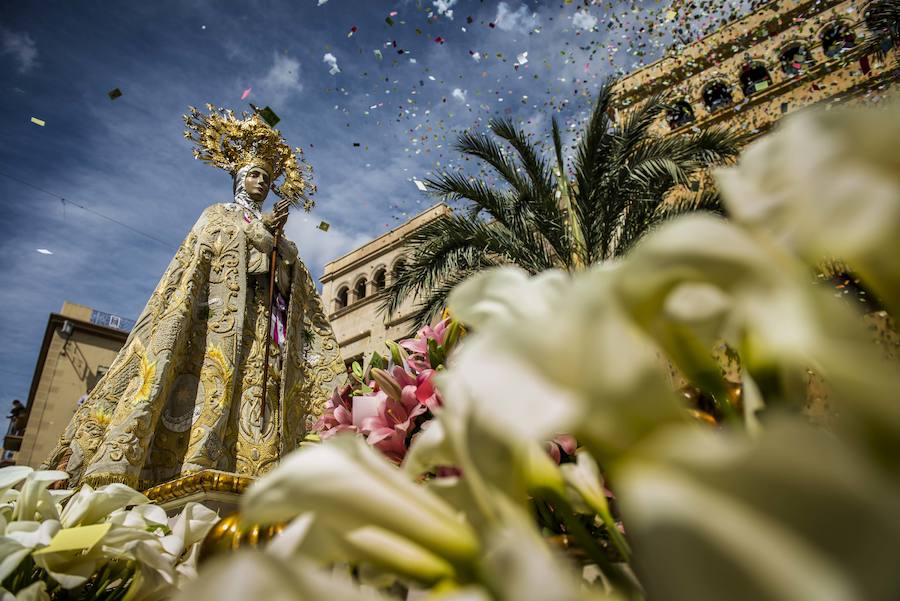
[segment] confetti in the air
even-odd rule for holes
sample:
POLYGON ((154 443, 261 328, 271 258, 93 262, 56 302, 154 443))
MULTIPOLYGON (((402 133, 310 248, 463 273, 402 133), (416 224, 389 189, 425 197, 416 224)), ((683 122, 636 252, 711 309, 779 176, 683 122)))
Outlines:
POLYGON ((35 124, 44 127, 46 122, 43 120, 35 117, 31 117, 31 122, 35 124))
POLYGON ((331 53, 326 53, 323 57, 323 61, 330 67, 329 74, 334 75, 341 72, 340 68, 338 66, 336 57, 331 53))
POLYGON ((51 255, 54 253, 53 252, 47 249, 43 248, 39 248, 37 249, 36 249, 38 253, 46 255, 51 255))

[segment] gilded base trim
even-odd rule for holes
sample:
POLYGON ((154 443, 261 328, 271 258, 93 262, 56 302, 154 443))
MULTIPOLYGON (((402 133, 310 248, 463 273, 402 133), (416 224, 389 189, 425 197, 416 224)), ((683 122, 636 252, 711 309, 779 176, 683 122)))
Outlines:
POLYGON ((153 503, 160 504, 198 493, 229 493, 240 495, 254 480, 253 478, 232 473, 215 470, 202 470, 202 471, 180 477, 174 480, 148 488, 144 493, 153 503))

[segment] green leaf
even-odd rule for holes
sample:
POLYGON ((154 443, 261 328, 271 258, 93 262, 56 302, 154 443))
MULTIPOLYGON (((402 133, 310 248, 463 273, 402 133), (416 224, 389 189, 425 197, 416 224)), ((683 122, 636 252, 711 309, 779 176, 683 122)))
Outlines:
POLYGON ((386 366, 386 362, 384 358, 378 353, 374 352, 371 357, 369 365, 369 369, 376 368, 382 369, 386 366))
POLYGON ((462 331, 460 323, 452 319, 446 331, 446 334, 443 346, 443 351, 446 357, 456 345, 459 340, 462 331))
POLYGON ((391 340, 389 340, 385 343, 390 350, 392 359, 395 365, 404 365, 408 359, 408 355, 404 349, 399 344, 391 340))
POLYGON ((430 364, 433 368, 443 364, 445 360, 445 354, 434 339, 428 339, 427 343, 428 347, 428 355, 430 364))

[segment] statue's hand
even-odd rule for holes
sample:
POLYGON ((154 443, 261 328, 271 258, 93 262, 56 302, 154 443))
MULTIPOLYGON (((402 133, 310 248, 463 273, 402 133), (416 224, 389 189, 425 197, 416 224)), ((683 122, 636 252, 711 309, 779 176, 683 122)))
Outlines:
POLYGON ((269 231, 274 233, 276 231, 283 228, 288 218, 288 212, 290 205, 290 201, 281 200, 273 206, 273 211, 262 214, 262 220, 264 224, 269 231))
POLYGON ((287 218, 287 214, 278 214, 273 211, 262 214, 262 221, 266 228, 272 233, 282 228, 286 222, 287 218))

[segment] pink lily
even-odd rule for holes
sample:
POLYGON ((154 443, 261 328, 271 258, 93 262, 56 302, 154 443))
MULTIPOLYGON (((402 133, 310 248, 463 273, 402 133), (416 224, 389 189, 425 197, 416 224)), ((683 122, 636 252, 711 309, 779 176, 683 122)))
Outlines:
POLYGON ((320 433, 323 440, 341 431, 354 431, 358 429, 353 425, 352 414, 352 402, 350 398, 350 385, 342 388, 335 388, 332 397, 327 401, 322 415, 314 426, 314 430, 320 433))
POLYGON ((436 372, 431 369, 422 371, 417 377, 416 382, 416 397, 420 403, 434 413, 438 407, 442 406, 442 401, 438 392, 433 383, 433 377, 436 372))
POLYGON ((449 322, 449 318, 441 321, 433 327, 427 325, 418 331, 417 335, 413 338, 403 340, 398 344, 412 353, 408 361, 411 367, 417 371, 434 367, 430 365, 428 354, 428 340, 434 340, 440 347, 444 342, 449 322))
POLYGON ((570 435, 563 434, 557 436, 550 441, 546 443, 548 452, 557 464, 560 464, 562 457, 562 452, 569 456, 574 456, 577 446, 577 442, 575 438, 570 435))
POLYGON ((427 325, 418 331, 415 337, 400 342, 401 346, 415 353, 427 353, 428 348, 427 344, 428 340, 433 339, 439 345, 443 344, 447 328, 449 323, 449 319, 444 319, 433 327, 427 325))
POLYGON ((406 455, 406 439, 415 416, 424 412, 424 407, 419 410, 418 402, 414 400, 414 390, 407 386, 403 392, 406 402, 400 401, 385 397, 379 407, 378 415, 364 418, 360 424, 360 431, 367 436, 367 442, 378 448, 388 457, 399 462, 406 455), (413 398, 412 402, 408 401, 411 395, 413 398))

